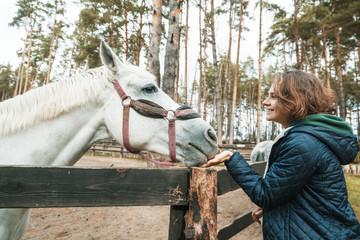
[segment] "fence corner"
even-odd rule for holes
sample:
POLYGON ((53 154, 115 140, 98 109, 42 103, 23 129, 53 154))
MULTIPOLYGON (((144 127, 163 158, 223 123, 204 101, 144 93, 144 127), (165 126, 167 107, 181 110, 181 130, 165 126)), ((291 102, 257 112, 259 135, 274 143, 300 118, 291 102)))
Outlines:
POLYGON ((190 175, 189 198, 189 209, 185 217, 185 235, 186 239, 217 239, 217 172, 215 169, 207 168, 192 168, 190 175))

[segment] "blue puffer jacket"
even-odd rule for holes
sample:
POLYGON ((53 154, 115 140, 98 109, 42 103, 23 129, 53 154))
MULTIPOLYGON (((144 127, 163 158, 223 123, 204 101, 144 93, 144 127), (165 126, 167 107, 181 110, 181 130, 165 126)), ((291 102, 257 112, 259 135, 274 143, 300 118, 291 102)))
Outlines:
POLYGON ((268 172, 264 178, 251 169, 245 160, 237 151, 226 163, 229 172, 254 203, 263 208, 263 231, 264 239, 302 239, 331 239, 360 239, 360 225, 349 202, 344 175, 340 164, 347 164, 353 161, 358 151, 357 140, 355 135, 318 126, 301 125, 293 127, 285 132, 283 136, 273 145, 270 155, 268 172))

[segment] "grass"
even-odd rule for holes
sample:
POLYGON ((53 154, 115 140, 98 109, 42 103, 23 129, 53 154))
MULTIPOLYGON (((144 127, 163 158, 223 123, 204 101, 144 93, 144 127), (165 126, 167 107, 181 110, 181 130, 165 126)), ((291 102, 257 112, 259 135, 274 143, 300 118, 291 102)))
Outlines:
POLYGON ((358 220, 360 221, 360 176, 358 175, 352 175, 346 174, 345 177, 346 182, 349 196, 349 201, 351 204, 354 210, 358 220))

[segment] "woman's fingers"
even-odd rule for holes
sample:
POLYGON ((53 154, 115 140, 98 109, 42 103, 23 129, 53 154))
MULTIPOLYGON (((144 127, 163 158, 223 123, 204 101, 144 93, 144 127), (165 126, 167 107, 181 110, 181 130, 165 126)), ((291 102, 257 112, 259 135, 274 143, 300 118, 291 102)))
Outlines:
POLYGON ((208 162, 201 166, 204 167, 208 167, 219 164, 226 161, 227 160, 231 157, 232 153, 233 152, 228 151, 224 151, 218 154, 213 158, 208 161, 208 162))
POLYGON ((218 158, 214 158, 210 160, 203 165, 201 166, 204 167, 208 167, 222 163, 221 162, 218 158))
POLYGON ((254 221, 260 224, 261 224, 261 221, 258 219, 262 217, 263 210, 261 209, 263 208, 258 207, 252 211, 252 217, 254 221))

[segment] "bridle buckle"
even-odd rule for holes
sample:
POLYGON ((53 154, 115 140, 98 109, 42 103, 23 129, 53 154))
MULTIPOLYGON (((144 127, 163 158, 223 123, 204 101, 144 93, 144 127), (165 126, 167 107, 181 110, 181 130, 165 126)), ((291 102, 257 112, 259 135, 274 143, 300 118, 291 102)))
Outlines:
POLYGON ((167 110, 167 113, 165 117, 168 121, 174 121, 176 118, 176 114, 174 110, 167 110))
POLYGON ((130 96, 126 96, 123 100, 122 98, 122 106, 125 107, 130 107, 131 105, 131 100, 132 100, 130 96))

